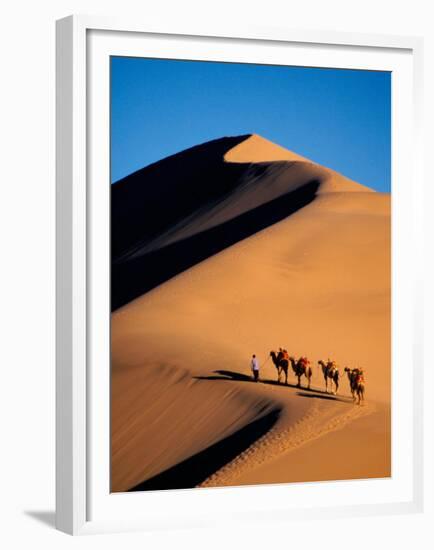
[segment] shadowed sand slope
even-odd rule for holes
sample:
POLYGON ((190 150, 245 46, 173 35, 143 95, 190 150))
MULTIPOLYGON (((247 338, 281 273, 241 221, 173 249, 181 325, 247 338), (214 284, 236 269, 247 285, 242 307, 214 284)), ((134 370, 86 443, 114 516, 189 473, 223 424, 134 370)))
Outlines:
MULTIPOLYGON (((307 480, 336 479, 336 460, 346 464, 342 478, 390 476, 389 406, 390 394, 390 196, 372 191, 292 153, 274 147, 258 136, 250 136, 218 151, 222 164, 240 165, 243 171, 238 181, 215 202, 193 210, 180 221, 171 220, 168 228, 128 248, 123 262, 157 256, 158 251, 178 246, 190 253, 187 242, 202 235, 204 252, 180 272, 166 271, 152 290, 112 313, 112 490, 184 487, 186 482, 208 486, 307 480), (249 382, 249 357, 254 352, 260 357, 262 378, 275 381, 275 369, 267 358, 270 349, 285 345, 293 356, 306 355, 312 360, 334 358, 342 370, 345 365, 365 367, 368 404, 360 408, 350 403, 347 380, 341 379, 341 400, 322 394, 323 378, 314 363, 313 392, 303 392, 291 387, 249 382), (297 465, 307 452, 323 456, 322 462, 307 461, 302 475, 297 465), (194 474, 202 456, 219 471, 211 473, 207 467, 194 474), (242 216, 253 217, 251 230, 242 232, 242 216), (234 224, 235 241, 225 237, 225 224, 234 224), (247 426, 257 426, 257 439, 252 443, 247 426), (308 193, 309 199, 298 202, 297 189, 308 193), (363 461, 364 442, 372 442, 363 461)), ((201 175, 206 184, 206 170, 201 175)))
POLYGON ((112 252, 114 261, 136 243, 151 239, 208 202, 217 199, 233 188, 238 177, 242 170, 241 166, 232 166, 228 171, 222 161, 225 153, 239 143, 245 140, 247 135, 234 138, 224 138, 191 148, 139 170, 115 183, 112 187, 112 252))

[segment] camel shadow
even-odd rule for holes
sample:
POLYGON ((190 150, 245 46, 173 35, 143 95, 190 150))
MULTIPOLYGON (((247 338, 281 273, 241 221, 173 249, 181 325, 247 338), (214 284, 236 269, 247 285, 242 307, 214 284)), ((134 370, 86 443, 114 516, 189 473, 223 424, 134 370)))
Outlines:
POLYGON ((233 371, 225 370, 216 370, 212 371, 218 375, 202 376, 195 376, 194 379, 213 380, 219 380, 224 379, 229 380, 249 382, 255 382, 251 376, 241 373, 233 371))
POLYGON ((283 382, 279 382, 275 380, 260 378, 257 383, 251 376, 241 373, 235 371, 225 370, 217 370, 213 371, 217 375, 203 376, 196 376, 193 378, 201 380, 226 380, 240 382, 250 382, 256 384, 265 384, 279 386, 284 386, 296 388, 296 385, 290 384, 291 383, 286 384, 283 382))
POLYGON ((215 375, 205 376, 195 376, 194 379, 205 380, 221 380, 241 382, 250 382, 256 384, 264 384, 302 390, 305 392, 312 392, 306 395, 313 397, 318 393, 324 393, 318 389, 299 386, 295 383, 289 383, 279 382, 276 380, 260 378, 256 383, 251 376, 234 371, 226 370, 214 370, 215 375))
POLYGON ((347 398, 341 397, 339 396, 322 393, 307 393, 298 391, 297 394, 298 396, 308 398, 314 398, 326 400, 330 400, 338 402, 347 403, 349 402, 347 398))

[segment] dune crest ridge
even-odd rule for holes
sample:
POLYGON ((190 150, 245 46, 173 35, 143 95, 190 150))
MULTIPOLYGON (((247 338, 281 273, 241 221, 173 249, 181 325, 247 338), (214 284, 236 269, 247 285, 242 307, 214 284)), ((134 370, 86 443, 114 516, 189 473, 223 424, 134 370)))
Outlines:
POLYGON ((257 134, 251 134, 242 141, 230 149, 224 156, 225 161, 231 163, 267 163, 283 161, 304 163, 310 167, 312 177, 317 177, 321 183, 317 193, 334 192, 376 192, 372 189, 358 183, 333 170, 320 165, 257 134))
POLYGON ((257 134, 250 134, 247 138, 235 145, 225 153, 224 158, 226 162, 242 163, 259 162, 292 161, 313 162, 257 134))

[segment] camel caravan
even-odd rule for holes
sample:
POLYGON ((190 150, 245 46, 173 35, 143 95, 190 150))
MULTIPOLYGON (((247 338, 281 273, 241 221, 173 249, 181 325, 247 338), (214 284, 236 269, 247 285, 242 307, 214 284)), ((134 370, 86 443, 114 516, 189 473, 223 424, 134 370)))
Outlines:
MULTIPOLYGON (((285 384, 288 385, 288 371, 290 363, 294 373, 297 378, 297 387, 301 388, 301 378, 304 376, 307 380, 307 389, 310 389, 313 371, 309 360, 305 357, 301 357, 297 359, 290 357, 286 349, 280 348, 278 352, 272 350, 270 353, 273 363, 277 370, 277 381, 280 385, 283 374, 285 377, 285 384)), ((345 367, 344 371, 347 375, 353 401, 360 405, 364 401, 365 385, 364 373, 362 369, 345 367)), ((329 359, 325 362, 320 359, 317 363, 321 368, 325 383, 325 390, 328 394, 330 386, 330 394, 337 395, 339 387, 340 373, 335 361, 329 359)))

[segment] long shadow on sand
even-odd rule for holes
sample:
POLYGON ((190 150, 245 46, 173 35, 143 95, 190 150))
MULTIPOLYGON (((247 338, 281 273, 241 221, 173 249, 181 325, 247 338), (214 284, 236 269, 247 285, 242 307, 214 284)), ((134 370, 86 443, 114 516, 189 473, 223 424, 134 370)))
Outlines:
POLYGON ((308 398, 314 398, 327 400, 336 401, 347 403, 349 399, 342 397, 323 393, 317 394, 319 393, 313 393, 297 392, 297 396, 308 398))
POLYGON ((194 379, 205 380, 230 380, 238 382, 249 382, 255 384, 263 384, 272 385, 296 389, 301 389, 307 392, 319 392, 321 391, 313 388, 299 387, 293 383, 289 383, 279 382, 275 380, 260 378, 259 382, 255 382, 251 376, 241 373, 235 371, 225 370, 214 370, 215 375, 203 376, 195 376, 194 379))
POLYGON ((271 429, 278 419, 280 414, 280 409, 276 408, 229 436, 191 457, 161 473, 133 487, 128 491, 136 491, 182 489, 193 488, 202 482, 245 450, 255 441, 271 429))
POLYGON ((207 380, 222 380, 240 382, 249 382, 255 384, 259 383, 278 386, 301 390, 296 393, 297 396, 309 398, 314 398, 341 402, 345 403, 349 402, 350 398, 347 399, 343 397, 329 394, 326 393, 322 390, 315 388, 300 387, 295 384, 291 383, 286 384, 277 382, 276 380, 266 379, 260 379, 258 383, 254 381, 251 376, 234 371, 226 370, 216 370, 214 375, 204 376, 195 376, 194 379, 207 380))

